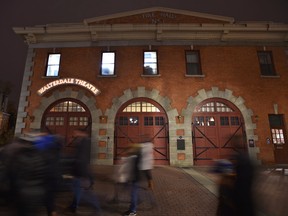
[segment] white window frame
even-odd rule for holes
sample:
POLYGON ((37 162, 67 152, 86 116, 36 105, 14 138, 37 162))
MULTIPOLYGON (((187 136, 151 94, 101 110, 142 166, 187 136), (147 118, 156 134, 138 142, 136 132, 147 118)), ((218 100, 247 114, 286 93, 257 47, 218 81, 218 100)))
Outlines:
POLYGON ((100 75, 103 76, 114 76, 115 74, 115 67, 116 53, 111 51, 103 52, 102 53, 101 58, 101 62, 100 75))
POLYGON ((47 65, 45 75, 47 77, 58 77, 59 75, 60 66, 61 54, 59 53, 51 53, 49 54, 48 55, 47 65))

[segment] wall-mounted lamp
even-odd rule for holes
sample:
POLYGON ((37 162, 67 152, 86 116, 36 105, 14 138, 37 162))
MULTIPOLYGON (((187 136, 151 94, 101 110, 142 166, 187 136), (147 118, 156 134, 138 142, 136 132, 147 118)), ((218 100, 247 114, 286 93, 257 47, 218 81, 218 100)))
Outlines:
POLYGON ((179 115, 177 117, 179 121, 184 117, 180 115, 179 115))
POLYGON ((152 45, 149 45, 149 50, 153 49, 152 48, 152 45))
POLYGON ((194 50, 194 45, 190 45, 190 49, 193 50, 194 50))

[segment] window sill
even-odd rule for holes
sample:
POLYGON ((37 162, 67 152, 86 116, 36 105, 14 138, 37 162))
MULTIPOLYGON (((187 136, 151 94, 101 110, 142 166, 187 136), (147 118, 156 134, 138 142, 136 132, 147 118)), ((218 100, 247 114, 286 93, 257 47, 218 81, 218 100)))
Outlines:
POLYGON ((260 75, 261 78, 280 78, 280 76, 278 75, 260 75))
POLYGON ((113 78, 117 77, 117 75, 98 75, 99 78, 113 78))
POLYGON ((152 75, 148 74, 150 75, 142 74, 141 73, 141 77, 160 77, 162 75, 158 74, 152 75))
POLYGON ((43 79, 59 79, 61 77, 59 76, 42 76, 43 79))
POLYGON ((193 77, 198 78, 204 78, 206 76, 202 74, 203 75, 191 75, 185 74, 185 77, 191 77, 195 78, 193 77))

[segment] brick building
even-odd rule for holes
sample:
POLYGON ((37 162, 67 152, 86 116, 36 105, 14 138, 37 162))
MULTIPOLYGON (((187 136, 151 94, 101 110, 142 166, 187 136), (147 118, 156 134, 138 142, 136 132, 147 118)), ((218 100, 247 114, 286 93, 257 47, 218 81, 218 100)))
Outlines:
POLYGON ((140 142, 143 136, 148 137, 154 144, 155 164, 169 164, 175 166, 208 165, 215 159, 226 157, 239 149, 247 151, 251 157, 260 164, 288 163, 288 153, 286 127, 288 108, 287 104, 288 94, 287 88, 288 82, 288 24, 265 22, 237 22, 233 18, 195 12, 156 7, 140 10, 87 19, 79 23, 53 24, 29 27, 14 27, 15 33, 22 36, 28 45, 27 57, 18 111, 16 133, 19 134, 32 128, 40 128, 65 136, 66 146, 73 145, 72 130, 81 127, 87 129, 92 137, 91 158, 94 163, 103 164, 115 164, 129 143, 140 142))

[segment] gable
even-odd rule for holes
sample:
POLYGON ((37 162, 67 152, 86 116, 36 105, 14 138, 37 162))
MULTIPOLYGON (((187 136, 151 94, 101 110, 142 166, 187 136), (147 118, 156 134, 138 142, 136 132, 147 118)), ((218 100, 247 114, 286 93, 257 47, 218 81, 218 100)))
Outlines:
POLYGON ((157 7, 155 8, 151 8, 133 11, 121 13, 105 16, 87 19, 83 21, 88 25, 107 24, 160 24, 158 23, 167 24, 175 24, 182 23, 186 24, 191 23, 189 24, 210 23, 233 23, 234 19, 230 17, 226 17, 220 16, 201 13, 187 11, 174 9, 162 8, 157 7))

